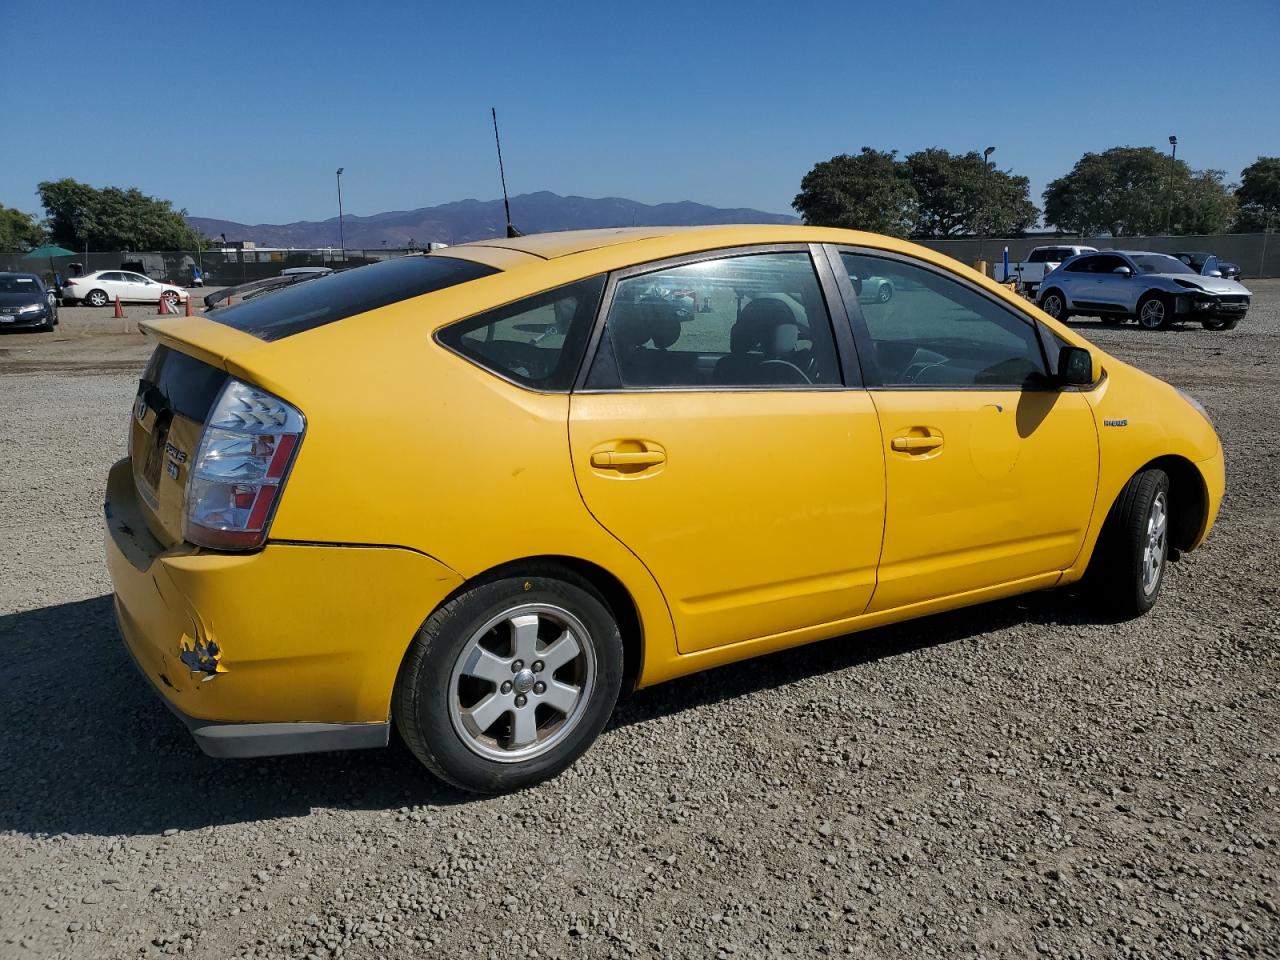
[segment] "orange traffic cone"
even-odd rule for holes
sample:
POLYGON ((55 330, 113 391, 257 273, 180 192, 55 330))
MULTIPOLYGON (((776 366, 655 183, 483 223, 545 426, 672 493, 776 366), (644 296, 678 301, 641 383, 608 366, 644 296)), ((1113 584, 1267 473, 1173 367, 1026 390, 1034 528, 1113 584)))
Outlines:
POLYGON ((188 295, 185 306, 185 316, 189 317, 193 316, 192 302, 192 298, 188 295))
POLYGON ((115 297, 114 310, 114 318, 124 318, 125 316, 123 311, 121 301, 119 296, 115 297))

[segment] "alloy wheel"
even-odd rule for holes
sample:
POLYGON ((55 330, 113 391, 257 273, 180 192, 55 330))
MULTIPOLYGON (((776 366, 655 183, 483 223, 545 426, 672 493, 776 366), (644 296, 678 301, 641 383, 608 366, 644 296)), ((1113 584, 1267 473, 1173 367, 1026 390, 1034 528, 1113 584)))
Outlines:
POLYGON ((1063 307, 1063 302, 1060 296, 1055 293, 1051 293, 1045 299, 1042 308, 1049 316, 1056 319, 1061 315, 1063 307))
POLYGON ((1165 320, 1165 305, 1159 298, 1152 298, 1143 305, 1139 318, 1142 326, 1148 329, 1157 329, 1162 326, 1165 320))
POLYGON ((549 604, 534 603, 514 606, 489 619, 466 640, 453 668, 449 685, 449 714, 454 730, 469 750, 485 758, 505 762, 524 761, 548 752, 563 740, 582 718, 596 684, 597 668, 593 643, 583 622, 565 609, 549 604))
POLYGON ((1144 546, 1142 572, 1142 586, 1146 595, 1151 596, 1159 586, 1167 553, 1167 506, 1165 493, 1161 491, 1154 497, 1148 514, 1146 528, 1146 541, 1144 546))

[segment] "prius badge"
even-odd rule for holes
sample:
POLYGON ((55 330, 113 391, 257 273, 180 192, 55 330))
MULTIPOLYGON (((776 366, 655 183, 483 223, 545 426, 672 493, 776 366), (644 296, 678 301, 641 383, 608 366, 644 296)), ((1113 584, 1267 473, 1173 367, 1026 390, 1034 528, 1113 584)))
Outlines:
POLYGON ((1104 426, 1109 427, 1125 427, 1129 424, 1127 419, 1103 419, 1104 426))

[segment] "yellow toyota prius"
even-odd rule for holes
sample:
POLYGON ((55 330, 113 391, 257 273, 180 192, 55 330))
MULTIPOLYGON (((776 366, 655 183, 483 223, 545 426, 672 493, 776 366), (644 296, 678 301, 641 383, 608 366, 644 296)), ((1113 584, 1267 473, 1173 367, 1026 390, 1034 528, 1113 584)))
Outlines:
POLYGON ((883 236, 808 227, 741 226, 582 231, 476 242, 351 270, 203 316, 155 320, 146 327, 158 344, 140 383, 131 417, 130 456, 111 468, 106 497, 107 554, 121 633, 138 666, 211 756, 252 756, 385 745, 393 723, 426 767, 456 785, 485 793, 522 787, 558 773, 584 751, 605 725, 620 692, 782 648, 1084 578, 1117 616, 1138 616, 1156 603, 1168 562, 1203 542, 1224 490, 1223 450, 1203 408, 1179 391, 1105 354, 1025 301, 945 256, 883 236))

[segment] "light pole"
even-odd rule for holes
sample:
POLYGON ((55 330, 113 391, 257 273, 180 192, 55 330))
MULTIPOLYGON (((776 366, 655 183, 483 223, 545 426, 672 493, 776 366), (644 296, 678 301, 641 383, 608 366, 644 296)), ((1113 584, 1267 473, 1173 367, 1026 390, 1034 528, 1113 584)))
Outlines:
POLYGON ((336 172, 337 184, 337 190, 339 210, 340 246, 342 262, 345 264, 345 245, 343 221, 343 210, 341 186, 341 177, 344 171, 344 167, 339 167, 336 172))
POLYGON ((1173 201, 1173 184, 1174 170, 1176 162, 1176 155, 1177 139, 1176 135, 1170 135, 1167 140, 1171 146, 1171 158, 1168 179, 1168 192, 1165 231, 1166 236, 1170 234, 1171 226, 1171 220, 1173 201))
MULTIPOLYGON (((988 222, 986 217, 988 202, 984 201, 982 214, 983 212, 982 228, 980 232, 979 260, 983 259, 986 234, 988 231, 988 222)), ((989 159, 992 153, 994 153, 996 148, 992 145, 984 149, 982 154, 984 165, 984 173, 990 170, 992 166, 989 159)))

